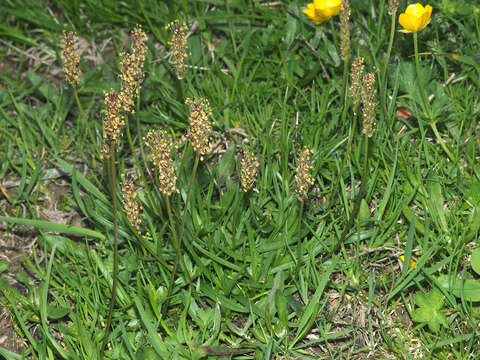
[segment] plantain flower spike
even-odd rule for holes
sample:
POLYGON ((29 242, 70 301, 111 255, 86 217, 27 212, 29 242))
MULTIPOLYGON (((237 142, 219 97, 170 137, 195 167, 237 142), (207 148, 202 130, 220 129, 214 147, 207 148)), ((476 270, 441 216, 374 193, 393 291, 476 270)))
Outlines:
POLYGON ((350 78, 351 78, 350 93, 353 103, 353 111, 355 116, 356 116, 361 100, 362 84, 364 73, 364 59, 361 57, 356 57, 352 64, 350 78))
POLYGON ((340 49, 341 47, 342 60, 346 61, 350 58, 351 54, 350 28, 349 20, 351 13, 350 5, 348 0, 343 0, 341 5, 340 20, 340 34, 341 42, 340 49))
POLYGON ((389 5, 388 9, 389 15, 392 15, 396 13, 398 9, 399 4, 399 0, 389 0, 389 5))
POLYGON ((189 126, 187 133, 187 138, 191 143, 196 153, 203 159, 203 156, 207 154, 211 151, 211 147, 209 139, 212 128, 209 118, 212 114, 212 110, 208 101, 208 100, 201 98, 196 98, 192 99, 187 99, 185 103, 190 107, 189 126))
POLYGON ((176 186, 177 177, 172 158, 171 153, 175 148, 174 144, 170 136, 163 130, 154 131, 150 130, 144 139, 145 143, 150 149, 151 157, 158 174, 160 192, 166 196, 170 195, 174 192, 180 192, 176 186))
POLYGON ((375 73, 366 73, 363 78, 363 84, 361 96, 362 100, 363 114, 363 133, 367 135, 368 137, 372 137, 375 131, 376 127, 376 122, 375 111, 377 104, 376 100, 375 77, 375 73))
POLYGON ((252 187, 256 181, 259 165, 257 157, 253 153, 246 149, 243 151, 243 155, 241 159, 241 168, 242 166, 241 175, 241 186, 243 191, 246 192, 253 188, 253 192, 254 191, 258 193, 258 189, 252 187))
POLYGON ((177 20, 167 25, 166 28, 171 30, 172 34, 172 39, 167 43, 173 48, 174 65, 176 72, 177 78, 181 80, 186 77, 185 60, 188 56, 188 50, 186 36, 185 34, 187 29, 188 29, 186 25, 177 20))
POLYGON ((72 87, 76 87, 80 81, 80 77, 82 73, 79 68, 80 58, 78 51, 78 38, 74 32, 63 31, 63 49, 62 51, 63 67, 65 74, 65 79, 72 87))
POLYGON ((400 14, 399 19, 399 23, 403 28, 400 32, 408 33, 417 32, 425 28, 429 24, 431 19, 432 7, 429 5, 424 6, 419 3, 409 5, 404 13, 400 14))
POLYGON ((140 233, 140 226, 141 222, 140 215, 141 207, 136 200, 138 192, 135 188, 132 180, 126 180, 122 185, 122 195, 124 202, 124 210, 131 225, 136 229, 137 233, 140 233))
POLYGON ((122 104, 120 98, 114 89, 110 89, 110 93, 104 92, 105 98, 104 103, 106 108, 105 110, 103 123, 104 131, 103 133, 104 143, 101 156, 103 158, 109 158, 111 146, 115 146, 118 139, 121 134, 120 128, 125 124, 123 116, 121 112, 122 104))
POLYGON ((144 77, 143 69, 146 56, 147 46, 146 44, 148 39, 146 34, 138 24, 135 29, 131 31, 131 53, 122 52, 120 55, 121 59, 120 64, 121 71, 120 75, 121 81, 120 101, 125 112, 134 113, 134 109, 135 105, 134 100, 138 96, 140 89, 140 84, 144 77))
POLYGON ((304 149, 300 155, 297 166, 295 179, 296 181, 296 189, 297 197, 299 201, 303 201, 307 199, 308 189, 312 185, 314 181, 311 174, 312 166, 310 160, 310 156, 313 152, 305 146, 304 149))

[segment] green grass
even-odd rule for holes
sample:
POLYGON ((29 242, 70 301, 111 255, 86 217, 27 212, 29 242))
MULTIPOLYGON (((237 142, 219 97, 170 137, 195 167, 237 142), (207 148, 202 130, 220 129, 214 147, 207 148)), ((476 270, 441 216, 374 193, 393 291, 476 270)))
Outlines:
MULTIPOLYGON (((382 72, 387 70, 386 95, 378 99, 376 131, 366 154, 359 124, 348 148, 348 135, 353 122, 350 96, 342 109, 343 66, 339 48, 338 16, 321 25, 314 25, 300 11, 305 2, 213 1, 58 1, 49 2, 6 0, 0 6, 0 38, 17 49, 0 46, 0 90, 0 182, 8 196, 0 195, 0 238, 7 232, 21 237, 33 232, 39 238, 31 256, 25 256, 16 287, 0 278, 0 304, 9 310, 18 337, 25 340, 22 349, 0 348, 0 359, 99 359, 107 319, 113 273, 113 216, 109 168, 94 150, 102 147, 103 92, 119 86, 118 53, 129 46, 127 34, 138 23, 149 35, 145 74, 136 115, 129 118, 132 141, 144 172, 140 144, 149 129, 165 128, 179 143, 177 194, 170 196, 175 226, 181 228, 182 213, 186 211, 182 256, 167 309, 166 295, 176 251, 165 198, 159 195, 148 174, 146 184, 139 178, 139 201, 143 208, 141 237, 132 228, 122 210, 119 220, 119 267, 116 303, 104 358, 113 359, 362 359, 373 355, 379 358, 480 359, 478 322, 480 318, 477 265, 469 261, 473 250, 479 246, 480 196, 478 122, 480 113, 479 82, 480 9, 475 1, 431 0, 434 10, 431 23, 419 35, 421 73, 437 128, 454 159, 448 159, 426 117, 416 75, 412 36, 396 32, 388 70, 384 65, 391 23, 384 1, 352 1, 352 54, 364 57, 367 71, 378 71, 377 86, 382 72), (210 101, 218 148, 199 163, 190 200, 186 201, 195 156, 188 143, 181 140, 189 124, 185 97, 202 96, 210 101), (82 79, 78 97, 96 143, 91 142, 72 90, 64 84, 60 60, 62 29, 76 31, 82 39, 82 79), (165 25, 178 18, 196 26, 190 37, 187 76, 180 85, 168 56, 170 35, 165 25), (299 224, 300 205, 295 192, 296 159, 305 145, 311 148, 314 180, 299 224), (241 147, 247 147, 257 154, 261 165, 256 192, 242 193, 239 180, 241 147), (402 266, 400 255, 417 263, 412 268, 402 266), (60 194, 53 190, 61 180, 69 184, 60 194), (301 262, 297 269, 298 236, 301 240, 301 262), (406 119, 396 114, 402 107, 412 115, 406 119), (77 222, 63 220, 73 212, 77 222), (189 285, 183 261, 193 280, 189 285), (35 62, 32 55, 51 65, 35 62), (368 169, 363 165, 368 154, 368 169)), ((117 159, 117 173, 139 173, 125 134, 120 143, 117 159)), ((400 1, 399 13, 404 11, 407 1, 400 1)), ((116 198, 122 203, 118 181, 116 198)), ((9 273, 0 261, 2 275, 9 273)))

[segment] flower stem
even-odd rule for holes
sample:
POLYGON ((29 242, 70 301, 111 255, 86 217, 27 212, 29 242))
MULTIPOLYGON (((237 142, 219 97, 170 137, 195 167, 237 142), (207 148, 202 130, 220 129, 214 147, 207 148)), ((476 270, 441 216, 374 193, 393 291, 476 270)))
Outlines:
POLYGON ((418 82, 422 98, 429 122, 432 129, 435 135, 437 140, 441 146, 444 151, 452 162, 456 162, 455 158, 446 145, 444 141, 440 135, 436 126, 435 120, 432 115, 426 96, 423 85, 423 81, 421 77, 419 57, 418 54, 418 37, 416 32, 412 35, 414 35, 414 47, 416 67, 418 82))
POLYGON ((341 109, 342 107, 342 110, 345 105, 345 101, 347 89, 348 78, 349 72, 348 74, 349 57, 348 57, 344 59, 343 79, 343 85, 342 92, 341 97, 342 95, 341 102, 341 109))
POLYGON ((413 35, 414 37, 414 45, 415 59, 417 75, 418 82, 424 106, 424 110, 427 114, 429 120, 432 120, 431 117, 429 105, 426 96, 424 89, 423 82, 421 75, 420 62, 419 63, 418 48, 418 36, 416 31, 413 35))
MULTIPOLYGON (((181 254, 181 248, 180 250, 181 245, 175 229, 175 225, 173 219, 170 201, 169 196, 165 196, 166 200, 167 210, 171 229, 174 239, 176 251, 176 254, 167 291, 167 294, 163 310, 162 311, 163 315, 167 311, 171 294, 173 289, 175 277, 177 271, 179 260, 182 259, 181 254)), ((184 261, 183 264, 186 268, 184 261)), ((188 273, 187 269, 186 271, 187 275, 188 273)), ((191 282, 191 279, 188 280, 191 282)))
MULTIPOLYGON (((187 196, 184 209, 182 216, 181 224, 178 236, 179 238, 178 244, 181 245, 183 244, 183 236, 185 225, 186 215, 190 199, 193 186, 193 182, 196 175, 197 170, 199 161, 199 156, 197 153, 196 155, 193 168, 188 188, 187 196)), ((183 257, 181 257, 182 263, 184 267, 188 282, 191 287, 193 284, 191 276, 185 263, 183 257)))
POLYGON ((391 16, 391 24, 390 35, 384 67, 381 80, 380 87, 382 93, 381 96, 383 109, 385 118, 387 117, 386 90, 386 76, 390 59, 394 39, 396 23, 396 10, 391 16))
POLYGON ((113 209, 114 240, 113 259, 113 271, 112 290, 110 300, 109 310, 106 324, 105 329, 106 330, 102 344, 100 353, 102 358, 105 347, 109 336, 113 312, 115 301, 117 281, 117 276, 118 264, 117 260, 118 252, 118 225, 117 212, 116 189, 116 179, 115 156, 115 144, 113 141, 110 146, 111 172, 111 178, 113 209))
POLYGON ((297 265, 296 269, 297 279, 300 270, 302 255, 303 254, 302 249, 302 239, 301 235, 302 221, 304 206, 304 201, 300 201, 300 205, 298 219, 298 226, 297 230, 298 234, 297 245, 297 265))

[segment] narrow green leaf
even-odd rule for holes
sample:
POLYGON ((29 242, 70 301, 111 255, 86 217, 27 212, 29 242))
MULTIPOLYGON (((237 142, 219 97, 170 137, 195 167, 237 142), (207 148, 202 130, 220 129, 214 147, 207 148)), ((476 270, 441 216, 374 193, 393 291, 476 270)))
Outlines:
POLYGON ((105 241, 105 236, 99 232, 93 230, 71 225, 59 224, 41 220, 37 220, 20 218, 15 218, 0 216, 0 220, 1 220, 17 224, 32 226, 36 228, 41 229, 48 231, 56 232, 80 236, 88 236, 100 239, 105 241))
POLYGON ((319 306, 320 302, 320 298, 329 280, 330 276, 334 270, 337 264, 338 260, 335 256, 330 265, 326 271, 322 275, 319 283, 313 296, 310 301, 306 307, 304 312, 300 320, 295 338, 291 345, 294 346, 309 330, 315 319, 319 306))

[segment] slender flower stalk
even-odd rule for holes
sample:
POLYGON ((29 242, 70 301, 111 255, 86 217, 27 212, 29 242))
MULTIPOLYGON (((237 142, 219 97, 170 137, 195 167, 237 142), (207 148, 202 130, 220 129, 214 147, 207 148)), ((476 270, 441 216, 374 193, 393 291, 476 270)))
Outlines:
POLYGON ((113 251, 113 261, 112 284, 112 289, 110 299, 108 315, 105 327, 105 332, 100 352, 102 358, 106 344, 107 344, 109 335, 111 330, 111 326, 113 311, 115 305, 117 281, 118 265, 118 216, 117 211, 116 188, 116 177, 115 156, 116 150, 114 142, 110 142, 110 151, 109 156, 110 160, 111 182, 113 209, 114 238, 113 251))
POLYGON ((389 41, 386 54, 384 67, 382 72, 380 86, 381 95, 381 99, 383 110, 385 117, 387 116, 386 93, 386 76, 388 69, 395 33, 396 21, 396 15, 398 8, 399 4, 399 0, 389 0, 389 8, 388 12, 391 17, 391 24, 389 41))
POLYGON ((113 271, 112 290, 110 300, 109 311, 105 328, 105 333, 101 349, 102 356, 108 339, 112 318, 113 310, 115 303, 117 281, 118 263, 117 259, 118 255, 118 217, 117 210, 116 187, 116 173, 115 158, 117 141, 121 133, 119 128, 125 124, 121 113, 121 104, 120 99, 114 89, 111 89, 110 93, 105 93, 105 104, 106 108, 104 118, 104 145, 101 156, 106 159, 110 159, 111 186, 113 209, 114 237, 113 262, 113 271))
POLYGON ((171 155, 176 148, 171 138, 165 130, 148 131, 144 140, 146 145, 150 150, 150 156, 153 162, 155 171, 158 177, 159 184, 158 188, 165 198, 170 225, 173 236, 174 244, 176 251, 176 255, 168 287, 166 300, 163 311, 167 311, 171 294, 173 290, 174 282, 179 262, 182 261, 182 265, 187 276, 187 279, 190 285, 192 282, 188 269, 181 254, 181 245, 179 236, 177 234, 170 202, 170 195, 173 193, 180 193, 176 185, 177 177, 173 159, 171 155))
MULTIPOLYGON (((189 182, 185 204, 180 227, 178 235, 179 239, 179 244, 182 245, 187 211, 193 187, 193 182, 195 178, 198 167, 199 161, 203 160, 203 156, 209 153, 211 150, 209 139, 211 130, 211 125, 209 119, 212 113, 212 110, 208 101, 208 100, 199 98, 185 100, 186 105, 190 107, 189 123, 189 127, 187 131, 187 138, 191 144, 196 154, 192 171, 189 182)), ((185 269, 188 277, 189 285, 192 286, 192 279, 186 267, 185 269)))
POLYGON ((344 64, 343 79, 343 87, 341 97, 342 95, 341 103, 344 104, 347 93, 348 74, 348 70, 349 62, 351 55, 350 25, 349 22, 351 12, 350 7, 348 0, 343 0, 341 4, 340 21, 340 48, 344 64))

